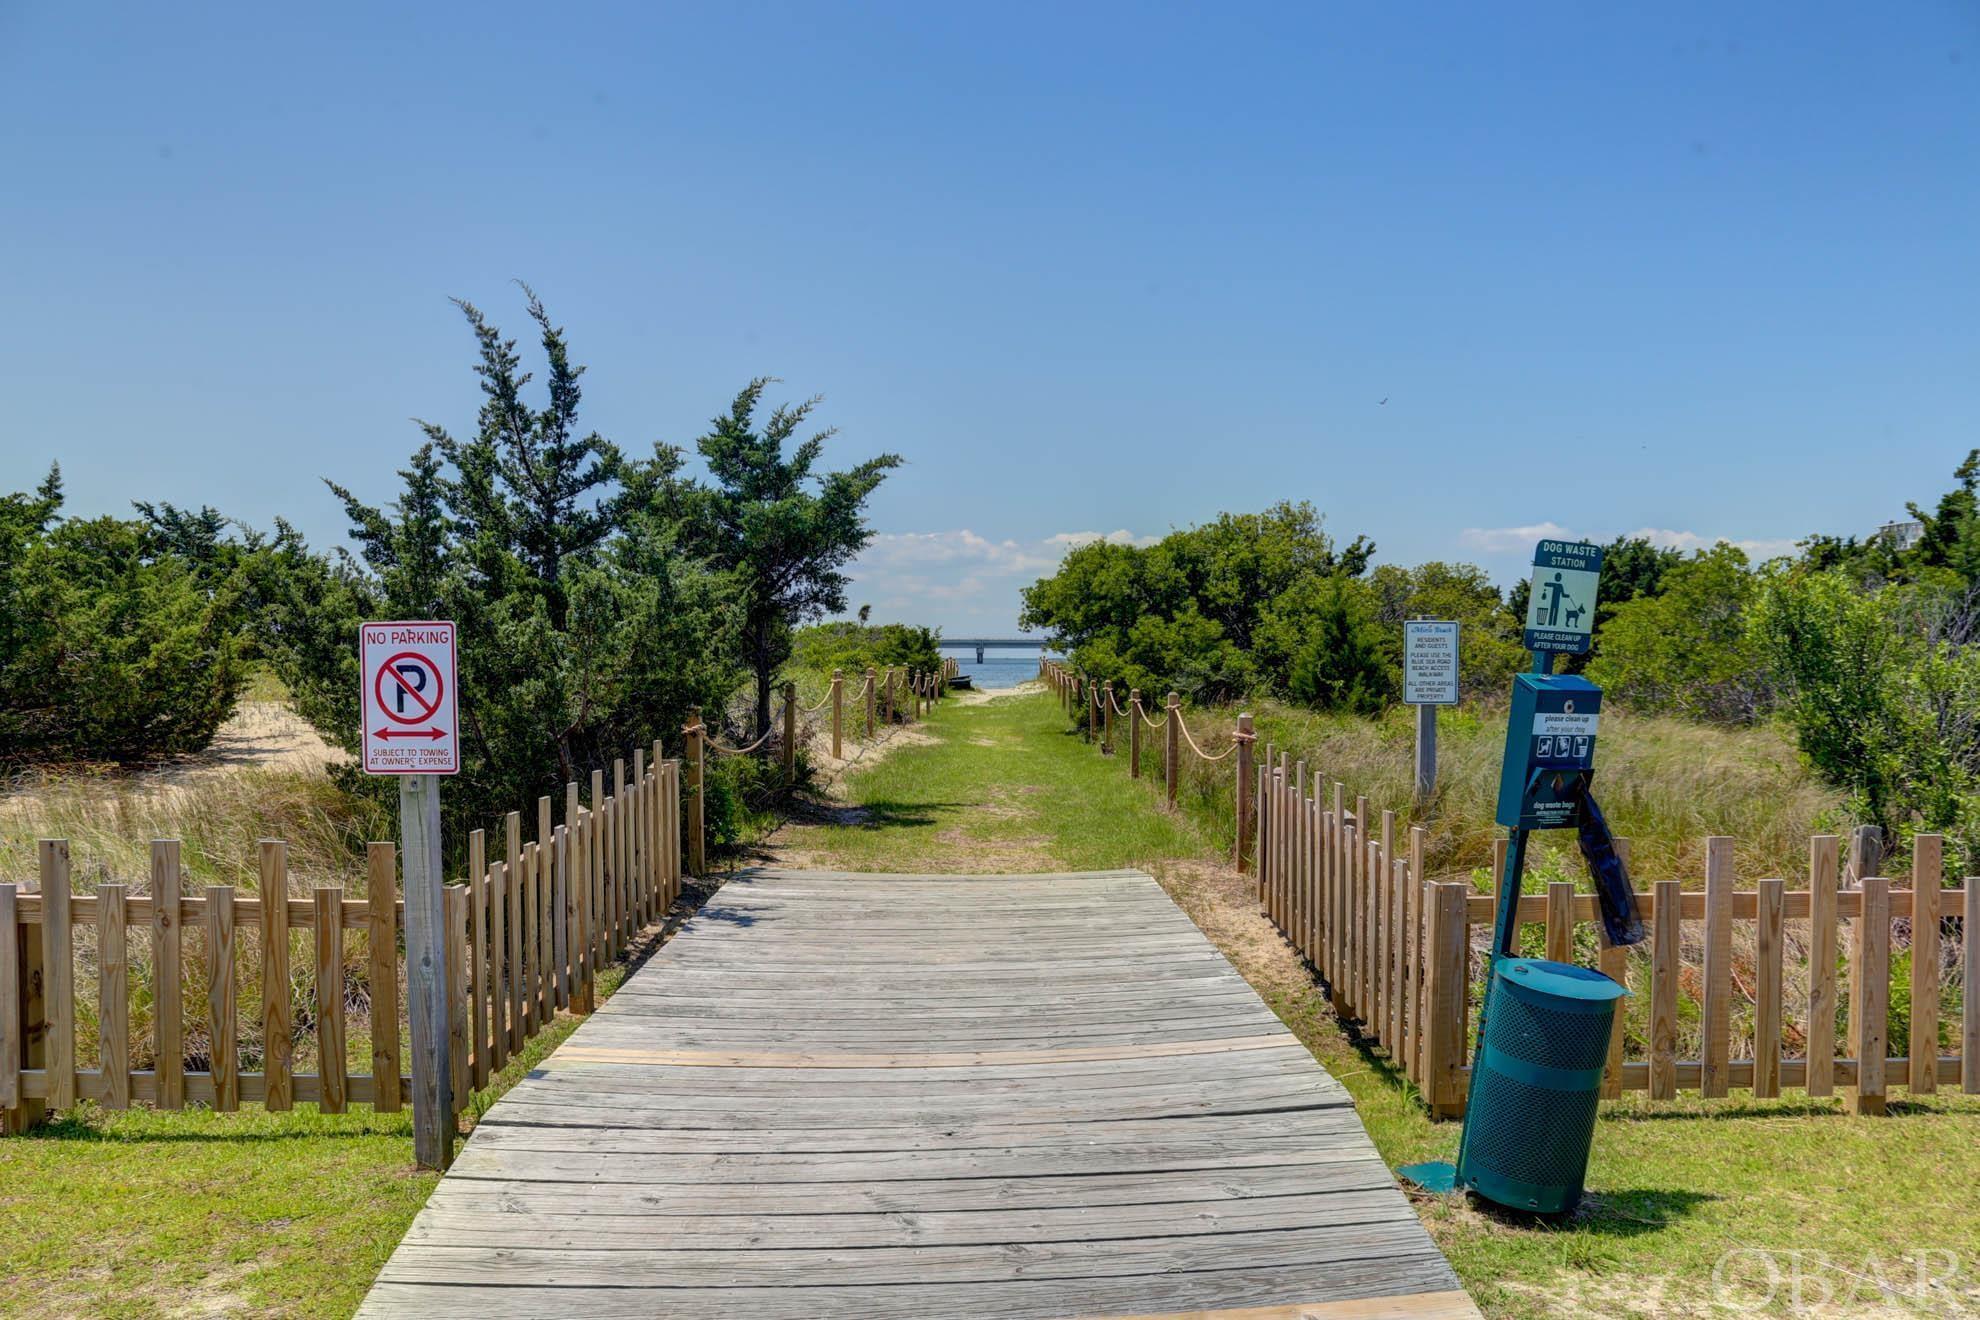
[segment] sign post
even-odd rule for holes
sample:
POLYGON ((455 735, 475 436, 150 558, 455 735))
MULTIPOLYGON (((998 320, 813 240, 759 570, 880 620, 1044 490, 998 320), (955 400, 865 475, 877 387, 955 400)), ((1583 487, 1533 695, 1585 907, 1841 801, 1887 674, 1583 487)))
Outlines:
POLYGON ((1411 620, 1404 623, 1405 659, 1404 702, 1416 706, 1415 798, 1419 804, 1427 802, 1434 792, 1436 779, 1436 722, 1437 706, 1458 704, 1459 696, 1460 625, 1457 621, 1411 620))
POLYGON ((1400 1175, 1431 1191, 1471 1190, 1505 1205, 1554 1214, 1574 1207, 1582 1194, 1596 1109, 1612 1033, 1616 1000, 1628 992, 1600 972, 1563 962, 1519 957, 1519 903, 1529 836, 1534 829, 1576 829, 1610 945, 1638 942, 1644 935, 1620 852, 1590 791, 1599 725, 1601 689, 1582 676, 1553 674, 1554 656, 1589 651, 1603 551, 1593 544, 1543 540, 1536 548, 1524 639, 1534 658, 1532 673, 1515 674, 1495 819, 1509 831, 1465 1115, 1456 1165, 1438 1161, 1402 1166, 1400 1175))
POLYGON ((400 776, 400 790, 408 1013, 411 1031, 416 1163, 422 1168, 443 1169, 451 1163, 454 1131, 446 1005, 447 969, 438 776, 459 772, 455 628, 449 621, 394 621, 361 624, 360 653, 363 769, 369 774, 400 776))

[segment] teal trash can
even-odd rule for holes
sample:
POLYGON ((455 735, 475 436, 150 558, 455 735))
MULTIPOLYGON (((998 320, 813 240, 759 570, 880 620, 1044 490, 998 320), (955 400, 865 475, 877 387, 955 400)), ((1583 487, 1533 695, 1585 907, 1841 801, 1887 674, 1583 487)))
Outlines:
POLYGON ((1507 1207, 1556 1214, 1573 1208, 1581 1199, 1613 1019, 1626 989, 1596 970, 1541 959, 1500 958, 1479 1048, 1456 1176, 1458 1184, 1507 1207))

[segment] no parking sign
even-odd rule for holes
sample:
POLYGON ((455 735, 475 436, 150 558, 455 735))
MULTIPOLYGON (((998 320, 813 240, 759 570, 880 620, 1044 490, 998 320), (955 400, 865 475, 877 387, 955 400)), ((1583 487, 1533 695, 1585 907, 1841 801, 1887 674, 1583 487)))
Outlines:
POLYGON ((401 621, 363 623, 360 632, 363 728, 363 766, 366 773, 386 775, 455 774, 459 769, 454 623, 448 621, 401 621))

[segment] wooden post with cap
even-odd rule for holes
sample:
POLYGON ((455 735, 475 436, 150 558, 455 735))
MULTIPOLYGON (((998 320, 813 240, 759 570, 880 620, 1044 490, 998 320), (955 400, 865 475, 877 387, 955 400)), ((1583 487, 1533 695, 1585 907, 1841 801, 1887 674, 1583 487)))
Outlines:
POLYGON ((783 782, 786 787, 794 785, 796 777, 795 765, 796 749, 796 706, 797 690, 795 682, 787 681, 784 686, 783 734, 782 761, 783 782))
POLYGON ((843 736, 843 674, 841 669, 834 669, 832 673, 831 703, 832 715, 832 754, 835 761, 843 758, 842 744, 843 736))
POLYGON ((1131 779, 1138 779, 1140 775, 1140 762, 1141 730, 1143 721, 1142 710, 1138 688, 1131 688, 1129 706, 1130 746, 1129 767, 1131 779))
POLYGON ((1237 868, 1241 873, 1248 872, 1254 860, 1253 853, 1254 832, 1257 826, 1252 747, 1254 737, 1252 714, 1240 713, 1234 738, 1236 745, 1236 792, 1237 796, 1235 858, 1237 868))
POLYGON ((689 796, 688 825, 688 871, 698 877, 705 874, 705 732, 702 721, 702 707, 696 705, 689 708, 690 721, 683 731, 686 745, 689 796))
POLYGON ((1178 793, 1181 719, 1179 694, 1171 690, 1167 697, 1167 717, 1165 771, 1167 804, 1172 809, 1176 806, 1178 793))

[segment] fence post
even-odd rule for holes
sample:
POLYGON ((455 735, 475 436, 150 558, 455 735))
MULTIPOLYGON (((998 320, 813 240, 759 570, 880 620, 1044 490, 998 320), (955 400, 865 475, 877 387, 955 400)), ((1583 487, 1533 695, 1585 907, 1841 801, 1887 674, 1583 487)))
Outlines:
POLYGON ((885 689, 884 709, 885 723, 892 725, 896 714, 895 703, 895 669, 891 665, 886 668, 884 681, 885 689))
POLYGON ((842 743, 843 733, 843 674, 841 669, 834 669, 832 673, 831 701, 832 723, 832 755, 834 760, 843 759, 842 743))
POLYGON ((1140 778, 1140 762, 1141 732, 1143 717, 1138 688, 1131 688, 1129 707, 1130 747, 1129 767, 1131 780, 1140 778))
POLYGON ((1701 1094, 1707 1098, 1720 1098, 1729 1094, 1731 978, 1732 896, 1735 885, 1733 866, 1734 839, 1727 836, 1710 836, 1706 841, 1705 939, 1700 1021, 1702 1043, 1701 1094))
POLYGON ((1464 1093, 1460 1076, 1467 1030, 1467 961, 1465 909, 1468 887, 1458 882, 1436 883, 1429 913, 1429 1007, 1426 1099, 1435 1117, 1461 1117, 1464 1107, 1464 1093))
POLYGON ((869 741, 875 736, 878 677, 876 669, 870 665, 866 668, 866 677, 864 709, 866 733, 866 737, 869 741))
POLYGON ((1913 1096, 1935 1092, 1941 1010, 1940 965, 1940 894, 1943 872, 1943 839, 1941 835, 1920 833, 1913 837, 1912 915, 1912 951, 1910 986, 1909 1089, 1913 1096))
POLYGON ((1248 872, 1255 859, 1253 853, 1257 806, 1254 795, 1252 744, 1254 735, 1252 714, 1246 712, 1239 715, 1235 739, 1237 745, 1236 762, 1237 824, 1235 851, 1236 866, 1240 873, 1248 872))
MULTIPOLYGON (((1810 974, 1805 1088, 1809 1096, 1833 1095, 1837 999, 1835 975, 1837 956, 1837 921, 1840 839, 1834 835, 1818 835, 1811 837, 1809 870, 1811 879, 1809 964, 1810 974)), ((1968 926, 1969 931, 1980 930, 1980 924, 1968 926)), ((1978 977, 1967 984, 1980 984, 1978 977)))
POLYGON ((1166 794, 1168 806, 1172 809, 1176 807, 1178 792, 1180 737, 1180 699, 1178 693, 1171 691, 1167 697, 1167 720, 1165 766, 1166 794))
POLYGON ((1880 1116, 1886 1113, 1887 1023, 1889 988, 1890 918, 1888 879, 1873 876, 1860 879, 1861 915, 1855 926, 1851 963, 1857 988, 1857 1003, 1851 1015, 1851 1033, 1858 1065, 1853 1110, 1858 1115, 1880 1116))
MULTIPOLYGON (((401 1108, 399 1079, 401 1070, 398 991, 399 945, 396 905, 399 868, 397 850, 390 841, 367 844, 367 913, 366 926, 369 961, 372 1031, 373 1110, 378 1113, 399 1112, 401 1108), (390 1030, 377 1029, 380 1023, 390 1022, 390 1030)), ((458 1075, 453 1080, 465 1091, 469 1083, 458 1075)), ((264 899, 262 906, 264 915, 272 905, 264 899)))
POLYGON ((782 755, 783 782, 787 788, 795 784, 796 726, 796 686, 794 682, 787 681, 784 686, 783 744, 782 755))
POLYGON ((704 734, 701 706, 689 707, 690 719, 684 731, 687 752, 690 807, 688 814, 688 871, 697 878, 705 874, 704 734))
POLYGON ((38 965, 31 982, 23 975, 21 935, 24 929, 18 922, 17 887, 12 883, 0 883, 0 1135, 13 1135, 27 1125, 22 1112, 28 1103, 21 1097, 20 1073, 23 1067, 35 1067, 26 1011, 28 994, 40 982, 38 965))
POLYGON ((454 1083, 449 1093, 449 1109, 443 1125, 450 1129, 454 1126, 454 1117, 466 1109, 469 1097, 467 1079, 470 1058, 465 954, 468 926, 468 888, 460 885, 450 885, 443 888, 444 940, 448 952, 445 962, 446 1047, 450 1075, 454 1083))
MULTIPOLYGON (((70 853, 66 839, 41 839, 38 846, 42 915, 43 994, 46 1002, 48 1031, 46 1059, 49 1107, 66 1111, 76 1105, 74 993, 73 972, 74 960, 70 897, 70 853)), ((172 1012, 180 1011, 177 996, 173 997, 172 1012)))
POLYGON ((1102 722, 1101 749, 1103 755, 1111 756, 1113 752, 1114 719, 1113 710, 1113 690, 1111 680, 1104 683, 1101 708, 1102 722))

